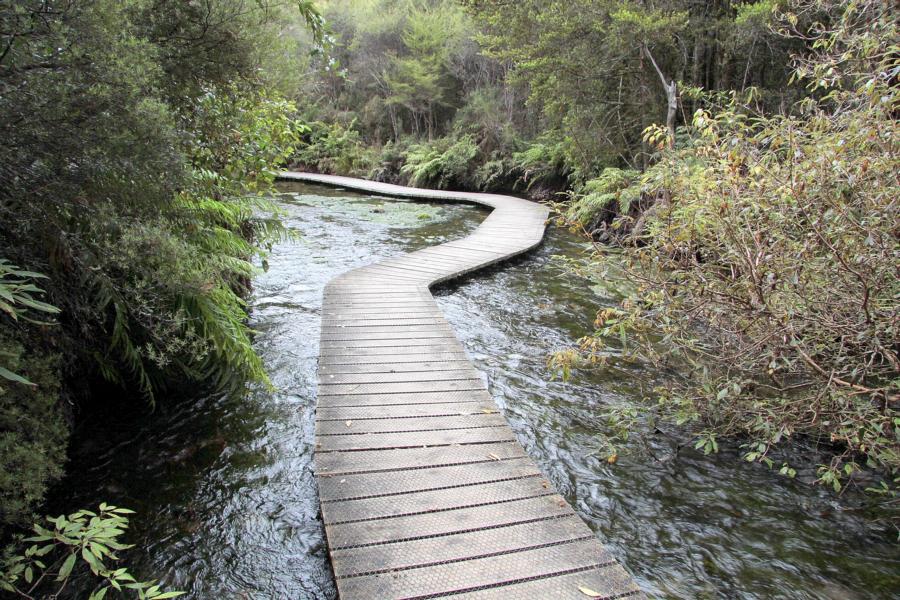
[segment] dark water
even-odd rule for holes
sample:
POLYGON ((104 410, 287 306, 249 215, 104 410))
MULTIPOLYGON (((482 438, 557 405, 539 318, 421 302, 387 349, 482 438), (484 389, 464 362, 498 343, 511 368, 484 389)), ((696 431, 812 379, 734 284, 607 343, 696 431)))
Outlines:
MULTIPOLYGON (((607 464, 601 439, 607 428, 597 409, 606 406, 641 406, 654 374, 614 362, 606 374, 581 377, 569 382, 551 381, 545 358, 588 332, 596 306, 616 303, 618 279, 590 288, 550 257, 582 258, 587 246, 575 235, 551 229, 544 246, 528 256, 438 291, 439 302, 479 369, 487 373, 491 391, 526 449, 652 598, 854 599, 895 597, 900 591, 900 549, 891 536, 832 494, 735 459, 733 450, 709 458, 686 447, 677 452, 674 439, 640 425, 616 464, 607 464)), ((257 332, 256 343, 278 391, 204 397, 159 411, 137 422, 100 422, 82 434, 63 493, 72 508, 105 500, 138 510, 129 539, 139 547, 127 557, 138 576, 162 579, 169 587, 190 591, 189 598, 330 599, 335 597, 311 471, 316 360, 322 288, 331 277, 374 260, 465 235, 486 214, 473 207, 421 204, 375 198, 297 184, 283 185, 287 224, 301 235, 300 241, 278 245, 269 258, 270 269, 255 279, 252 325, 257 332)))

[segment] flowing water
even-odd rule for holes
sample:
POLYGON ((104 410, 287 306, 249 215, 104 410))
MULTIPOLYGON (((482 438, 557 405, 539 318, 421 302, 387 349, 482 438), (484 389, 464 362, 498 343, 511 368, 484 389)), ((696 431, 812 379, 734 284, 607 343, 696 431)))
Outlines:
MULTIPOLYGON (((596 307, 616 304, 623 281, 615 277, 616 255, 609 255, 612 279, 592 287, 567 271, 553 255, 581 260, 588 249, 582 238, 551 228, 543 246, 526 256, 435 291, 438 301, 477 367, 487 375, 491 392, 527 451, 652 598, 862 599, 895 597, 900 591, 900 547, 889 533, 868 522, 866 514, 825 490, 778 476, 764 467, 742 463, 731 449, 706 457, 646 424, 639 425, 616 464, 606 462, 602 439, 607 424, 598 416, 603 406, 640 406, 656 374, 612 360, 605 373, 553 381, 545 363, 548 355, 589 332, 596 307)), ((67 510, 108 501, 137 510, 128 539, 138 547, 126 557, 139 577, 160 579, 194 599, 228 598, 327 599, 335 598, 312 471, 316 365, 321 296, 326 281, 344 271, 387 257, 467 235, 486 213, 466 205, 433 205, 380 198, 300 184, 283 184, 281 200, 288 226, 300 233, 299 240, 278 245, 268 259, 268 270, 255 278, 252 319, 256 344, 277 390, 200 397, 171 405, 129 422, 95 417, 77 433, 70 476, 58 493, 67 510)))

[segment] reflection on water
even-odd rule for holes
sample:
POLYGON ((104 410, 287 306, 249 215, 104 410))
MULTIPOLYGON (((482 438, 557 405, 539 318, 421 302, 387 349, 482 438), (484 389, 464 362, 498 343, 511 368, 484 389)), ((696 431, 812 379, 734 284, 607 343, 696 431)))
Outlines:
MULTIPOLYGON (((599 436, 605 426, 596 409, 607 404, 639 405, 653 375, 626 364, 601 376, 551 382, 545 358, 589 331, 594 306, 615 303, 618 280, 592 288, 550 259, 555 253, 577 258, 587 249, 580 238, 552 229, 544 246, 534 253, 437 291, 439 303, 479 369, 487 374, 492 392, 525 448, 651 596, 670 598, 885 598, 900 589, 899 552, 889 536, 866 526, 864 513, 844 510, 829 492, 784 479, 759 466, 743 464, 728 453, 708 458, 687 448, 677 451, 672 440, 649 429, 632 437, 629 450, 613 466, 604 461, 599 436)), ((486 214, 471 206, 425 204, 369 197, 300 184, 284 184, 283 206, 288 226, 300 233, 299 241, 277 245, 269 259, 270 270, 256 277, 252 321, 257 345, 277 390, 196 398, 131 422, 102 422, 78 435, 70 477, 60 492, 69 509, 106 500, 139 510, 129 539, 139 547, 127 557, 139 576, 160 578, 169 586, 190 591, 189 598, 253 598, 330 599, 335 597, 311 469, 317 347, 322 288, 329 279, 356 266, 465 235, 486 214)))

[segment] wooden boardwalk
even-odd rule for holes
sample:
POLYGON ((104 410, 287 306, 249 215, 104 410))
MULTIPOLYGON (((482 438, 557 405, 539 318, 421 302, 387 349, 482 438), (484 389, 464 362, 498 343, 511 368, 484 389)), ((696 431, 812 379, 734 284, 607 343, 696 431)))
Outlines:
POLYGON ((519 254, 541 243, 549 211, 540 205, 513 197, 407 188, 349 178, 298 173, 282 173, 284 179, 321 183, 390 196, 484 204, 494 209, 471 236, 350 271, 329 282, 324 293, 321 335, 315 459, 322 514, 339 595, 343 600, 403 598, 529 599, 560 598, 616 598, 641 596, 635 584, 525 453, 488 393, 483 376, 475 370, 429 292, 429 286, 519 254))

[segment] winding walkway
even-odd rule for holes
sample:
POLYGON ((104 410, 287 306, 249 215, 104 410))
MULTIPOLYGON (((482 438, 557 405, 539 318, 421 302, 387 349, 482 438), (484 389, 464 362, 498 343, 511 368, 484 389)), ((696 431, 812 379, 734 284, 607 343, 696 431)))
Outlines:
POLYGON ((562 598, 617 598, 641 596, 635 584, 525 453, 488 393, 483 376, 475 370, 430 293, 430 286, 529 250, 542 242, 548 210, 537 204, 508 196, 416 189, 335 176, 287 172, 280 178, 318 183, 396 197, 477 203, 494 209, 471 236, 350 271, 332 280, 324 291, 316 420, 316 467, 321 507, 338 591, 342 600, 404 598, 529 599, 562 598))

